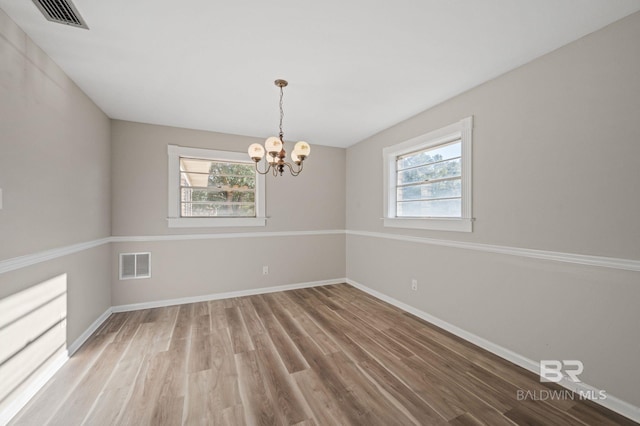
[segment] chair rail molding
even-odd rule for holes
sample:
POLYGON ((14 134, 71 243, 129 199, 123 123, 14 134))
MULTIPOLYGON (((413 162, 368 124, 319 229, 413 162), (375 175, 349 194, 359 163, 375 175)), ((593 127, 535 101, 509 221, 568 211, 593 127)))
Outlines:
POLYGON ((440 246, 515 256, 553 261, 599 267, 640 272, 640 260, 607 257, 532 249, 478 243, 436 239, 403 235, 399 234, 386 233, 351 230, 347 230, 345 234, 349 235, 396 240, 407 242, 440 246))

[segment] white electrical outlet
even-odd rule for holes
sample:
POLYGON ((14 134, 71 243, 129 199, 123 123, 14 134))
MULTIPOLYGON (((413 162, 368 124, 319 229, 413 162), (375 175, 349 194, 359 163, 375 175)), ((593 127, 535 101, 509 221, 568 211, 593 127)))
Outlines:
POLYGON ((264 267, 263 265, 263 275, 268 275, 269 271, 269 267, 265 265, 264 267))
POLYGON ((413 291, 417 291, 418 289, 418 281, 416 279, 412 279, 411 282, 411 288, 413 291))

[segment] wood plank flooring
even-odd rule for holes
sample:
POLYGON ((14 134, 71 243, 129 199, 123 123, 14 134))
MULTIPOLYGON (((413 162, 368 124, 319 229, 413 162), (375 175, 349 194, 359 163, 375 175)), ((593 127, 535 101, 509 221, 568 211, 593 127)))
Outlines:
POLYGON ((11 423, 15 425, 382 425, 594 425, 636 424, 593 403, 574 399, 538 401, 517 399, 517 391, 561 390, 540 384, 537 376, 350 286, 345 284, 113 314, 11 423))

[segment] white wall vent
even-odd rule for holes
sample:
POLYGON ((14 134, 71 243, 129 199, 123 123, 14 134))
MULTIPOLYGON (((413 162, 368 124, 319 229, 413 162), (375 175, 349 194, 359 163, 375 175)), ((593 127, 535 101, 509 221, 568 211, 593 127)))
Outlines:
POLYGON ((145 253, 120 253, 119 272, 120 270, 119 276, 120 280, 132 279, 151 278, 151 255, 150 251, 145 253))
POLYGON ((80 28, 89 29, 88 27, 71 1, 72 0, 33 0, 33 2, 43 14, 48 21, 55 22, 80 28))

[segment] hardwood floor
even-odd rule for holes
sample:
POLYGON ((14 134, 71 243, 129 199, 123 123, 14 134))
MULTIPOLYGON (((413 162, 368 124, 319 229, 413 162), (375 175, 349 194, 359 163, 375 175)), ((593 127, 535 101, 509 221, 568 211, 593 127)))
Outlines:
POLYGON ((569 399, 548 401, 518 400, 517 389, 537 392, 563 389, 541 385, 537 376, 350 286, 343 284, 299 290, 113 314, 12 422, 16 425, 219 425, 440 425, 516 425, 606 425, 635 423, 590 402, 569 399))

